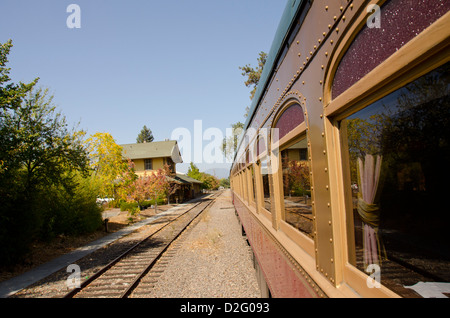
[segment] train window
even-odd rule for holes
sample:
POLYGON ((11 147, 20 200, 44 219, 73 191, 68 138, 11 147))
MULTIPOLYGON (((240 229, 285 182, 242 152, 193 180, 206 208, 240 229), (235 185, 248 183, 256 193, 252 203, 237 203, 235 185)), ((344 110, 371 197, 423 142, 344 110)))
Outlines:
POLYGON ((244 201, 248 202, 249 201, 248 192, 247 179, 247 175, 245 170, 243 170, 241 174, 242 178, 243 190, 243 197, 244 201))
POLYGON ((303 111, 299 104, 293 104, 286 109, 282 114, 278 120, 274 128, 279 129, 279 139, 283 138, 287 134, 299 125, 305 121, 303 111))
POLYGON ((310 176, 310 170, 308 158, 307 140, 304 136, 302 139, 296 141, 287 148, 281 151, 281 156, 283 179, 284 205, 284 220, 295 228, 312 238, 313 236, 313 221, 311 201, 310 176))
POLYGON ((332 93, 334 99, 384 61, 430 25, 450 10, 450 1, 432 0, 389 0, 381 7, 379 21, 383 27, 377 27, 369 26, 368 22, 355 39, 343 58, 337 70, 333 84, 332 93))
POLYGON ((447 63, 341 121, 340 127, 343 149, 343 162, 347 183, 347 215, 349 251, 349 262, 364 272, 373 263, 381 269, 381 283, 402 296, 419 296, 410 287, 422 282, 450 282, 450 246, 448 242, 448 227, 450 223, 450 215, 445 199, 448 195, 450 176, 450 71, 447 63))
POLYGON ((251 194, 251 199, 253 202, 254 204, 256 201, 256 192, 255 177, 253 165, 250 165, 249 170, 249 175, 251 179, 249 183, 250 188, 251 188, 250 192, 252 195, 251 194))
POLYGON ((264 200, 264 205, 263 207, 269 212, 271 212, 272 207, 271 206, 270 185, 269 174, 269 161, 267 157, 266 157, 262 159, 261 158, 260 166, 259 164, 262 177, 263 192, 264 200))

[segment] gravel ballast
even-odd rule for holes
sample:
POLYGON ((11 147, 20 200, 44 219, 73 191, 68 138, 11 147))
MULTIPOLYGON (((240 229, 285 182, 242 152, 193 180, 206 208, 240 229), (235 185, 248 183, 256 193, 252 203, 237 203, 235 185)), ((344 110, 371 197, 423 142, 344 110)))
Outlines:
POLYGON ((175 255, 167 265, 148 297, 155 298, 259 298, 261 294, 258 286, 251 256, 250 248, 241 234, 241 229, 231 201, 231 193, 228 189, 221 195, 208 210, 203 213, 200 220, 186 235, 183 239, 175 255))

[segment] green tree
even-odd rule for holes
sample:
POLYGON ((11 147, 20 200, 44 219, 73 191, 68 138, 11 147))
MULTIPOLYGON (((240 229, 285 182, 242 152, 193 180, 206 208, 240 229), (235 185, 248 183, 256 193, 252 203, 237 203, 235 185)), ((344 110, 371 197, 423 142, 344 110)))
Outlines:
MULTIPOLYGON (((253 100, 264 67, 267 60, 267 54, 264 52, 260 52, 257 60, 259 65, 255 68, 251 66, 248 64, 242 67, 238 68, 243 71, 242 75, 248 79, 244 82, 247 87, 253 87, 253 88, 250 94, 250 99, 253 100)), ((249 107, 246 107, 246 113, 243 117, 248 117, 249 107)))
POLYGON ((11 40, 9 40, 3 44, 0 43, 0 126, 1 131, 0 142, 0 179, 2 174, 8 170, 8 164, 11 164, 10 158, 16 150, 12 141, 8 137, 12 135, 4 129, 8 128, 3 119, 12 111, 18 108, 27 94, 31 91, 40 78, 37 78, 29 84, 20 83, 18 84, 11 83, 9 75, 11 69, 5 66, 8 62, 8 56, 13 45, 11 40))
POLYGON ((223 139, 222 146, 221 150, 227 159, 232 160, 235 152, 236 152, 240 138, 241 138, 243 132, 244 124, 240 122, 238 122, 232 125, 232 135, 227 137, 223 139))
POLYGON ((7 68, 6 65, 8 61, 7 56, 9 55, 10 51, 13 46, 11 40, 9 40, 3 44, 0 43, 0 112, 4 113, 3 112, 8 109, 15 109, 21 105, 22 101, 26 94, 30 92, 36 84, 40 78, 37 78, 29 84, 25 84, 20 82, 19 84, 10 83, 11 80, 9 76, 10 68, 7 68))
POLYGON ((151 142, 155 139, 154 138, 151 130, 144 125, 144 126, 136 139, 137 143, 151 142))
POLYGON ((187 175, 190 177, 199 181, 202 181, 202 173, 200 172, 198 167, 192 162, 191 161, 190 166, 188 169, 187 175))
POLYGON ((225 188, 229 188, 230 186, 230 182, 229 178, 223 178, 219 180, 219 185, 225 188))
POLYGON ((81 179, 88 175, 88 160, 86 151, 80 137, 84 134, 69 128, 64 116, 57 112, 47 89, 31 90, 21 98, 21 103, 7 106, 2 109, 0 116, 0 142, 2 146, 0 153, 3 168, 0 174, 0 263, 13 263, 24 256, 33 240, 40 237, 50 237, 59 233, 81 233, 81 221, 92 215, 95 219, 93 224, 101 220, 95 201, 88 198, 88 193, 80 191, 81 179), (82 204, 74 198, 81 198, 82 204))

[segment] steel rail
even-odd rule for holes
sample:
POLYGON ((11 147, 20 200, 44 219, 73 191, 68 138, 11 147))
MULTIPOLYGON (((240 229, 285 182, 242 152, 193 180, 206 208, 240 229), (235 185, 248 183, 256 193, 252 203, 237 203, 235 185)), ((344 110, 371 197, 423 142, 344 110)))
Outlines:
MULTIPOLYGON (((148 241, 170 225, 171 225, 179 219, 203 203, 207 200, 211 201, 207 205, 196 217, 210 205, 215 199, 215 195, 210 196, 200 199, 198 203, 197 201, 194 206, 191 207, 166 224, 156 231, 147 237, 143 239, 128 249, 113 260, 93 275, 83 282, 81 284, 79 288, 72 289, 72 290, 63 296, 63 298, 72 298, 79 293, 89 285, 110 269, 120 261, 135 250, 144 243, 148 241)), ((156 258, 159 259, 160 255, 156 258)), ((127 293, 123 293, 124 296, 127 293)), ((142 274, 144 271, 140 273, 142 274)))
POLYGON ((172 238, 166 243, 163 249, 155 258, 134 280, 130 285, 122 294, 120 298, 127 298, 134 290, 139 284, 142 278, 148 273, 167 250, 175 240, 177 240, 180 236, 189 226, 195 220, 214 202, 215 198, 213 198, 207 203, 205 207, 200 210, 187 224, 183 225, 176 235, 172 238))

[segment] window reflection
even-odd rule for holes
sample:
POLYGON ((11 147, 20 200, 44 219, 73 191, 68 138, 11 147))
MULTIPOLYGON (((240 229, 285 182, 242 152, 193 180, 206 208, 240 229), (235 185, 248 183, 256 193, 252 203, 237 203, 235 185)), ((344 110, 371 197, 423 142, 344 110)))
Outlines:
POLYGON ((263 159, 262 159, 260 163, 260 166, 263 184, 264 205, 264 207, 267 211, 271 212, 271 199, 270 194, 269 173, 269 162, 267 158, 267 157, 263 159))
POLYGON ((288 148, 283 150, 281 154, 283 177, 284 205, 285 209, 284 220, 291 225, 309 236, 313 238, 313 219, 311 201, 310 178, 310 171, 308 159, 307 140, 303 138, 288 148))
POLYGON ((250 170, 251 182, 251 186, 250 184, 251 190, 251 192, 253 196, 253 202, 256 202, 256 190, 255 177, 253 165, 250 165, 249 170, 250 170))
POLYGON ((382 283, 403 296, 419 296, 414 290, 403 286, 412 286, 420 282, 450 282, 450 250, 448 242, 449 210, 445 200, 448 195, 450 175, 450 93, 449 63, 422 77, 351 116, 341 122, 341 134, 346 151, 344 164, 347 168, 352 206, 350 218, 354 223, 348 235, 352 239, 349 248, 350 262, 363 271, 371 264, 378 264, 381 268, 382 283))

